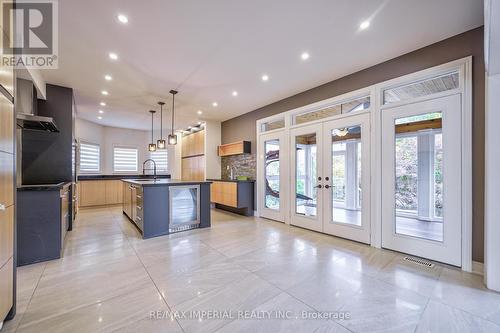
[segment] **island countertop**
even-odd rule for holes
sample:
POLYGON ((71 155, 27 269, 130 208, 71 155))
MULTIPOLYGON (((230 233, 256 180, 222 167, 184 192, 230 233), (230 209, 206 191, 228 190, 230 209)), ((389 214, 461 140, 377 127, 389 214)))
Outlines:
POLYGON ((132 184, 142 186, 167 186, 184 185, 188 185, 209 184, 213 181, 192 181, 173 179, 122 179, 122 181, 132 184))

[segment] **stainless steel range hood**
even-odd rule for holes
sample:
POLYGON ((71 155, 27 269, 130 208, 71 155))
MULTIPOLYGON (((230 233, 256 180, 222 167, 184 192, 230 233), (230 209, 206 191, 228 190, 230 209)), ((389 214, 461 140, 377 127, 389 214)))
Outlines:
POLYGON ((36 130, 52 132, 59 132, 59 131, 52 117, 48 117, 38 116, 30 114, 17 113, 16 116, 17 121, 17 125, 26 130, 36 130))
POLYGON ((52 132, 59 132, 56 124, 53 118, 37 115, 37 92, 32 82, 28 80, 18 78, 17 80, 15 104, 17 125, 23 129, 28 130, 34 130, 52 132))

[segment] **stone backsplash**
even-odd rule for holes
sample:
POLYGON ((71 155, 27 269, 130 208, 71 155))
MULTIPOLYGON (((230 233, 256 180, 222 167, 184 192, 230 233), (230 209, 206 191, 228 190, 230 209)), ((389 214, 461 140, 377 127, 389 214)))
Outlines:
POLYGON ((252 179, 256 179, 256 154, 243 154, 239 155, 235 155, 223 157, 221 159, 221 171, 223 179, 230 179, 230 169, 228 170, 227 166, 232 169, 233 167, 234 177, 239 176, 246 176, 252 179))

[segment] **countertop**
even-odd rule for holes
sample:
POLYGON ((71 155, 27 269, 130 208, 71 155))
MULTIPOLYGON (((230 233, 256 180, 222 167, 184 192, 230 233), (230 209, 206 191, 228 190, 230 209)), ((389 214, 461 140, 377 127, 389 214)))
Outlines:
POLYGON ((49 184, 29 185, 22 185, 17 187, 18 192, 19 191, 53 191, 62 189, 65 185, 70 184, 72 183, 70 182, 59 182, 61 183, 53 184, 49 184))
POLYGON ((207 179, 207 181, 227 182, 231 182, 248 183, 253 183, 256 181, 254 180, 241 180, 233 179, 235 180, 227 179, 207 179))
POLYGON ((188 181, 173 179, 157 179, 155 180, 151 179, 147 180, 131 179, 121 179, 125 182, 136 185, 145 186, 161 186, 188 185, 209 184, 212 182, 210 181, 188 181))
MULTIPOLYGON (((147 179, 153 178, 153 175, 144 175, 140 174, 136 175, 124 175, 115 174, 111 175, 79 175, 78 178, 79 181, 92 180, 112 180, 133 179, 138 179, 142 178, 147 179)), ((157 175, 157 178, 162 179, 170 179, 171 177, 170 175, 160 174, 162 175, 157 175)))

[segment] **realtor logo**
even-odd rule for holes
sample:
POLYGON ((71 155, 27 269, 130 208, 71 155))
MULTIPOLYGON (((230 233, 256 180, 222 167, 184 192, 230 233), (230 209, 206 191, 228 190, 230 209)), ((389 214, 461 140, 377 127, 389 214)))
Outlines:
POLYGON ((7 1, 2 3, 2 27, 4 31, 2 38, 2 43, 3 51, 1 57, 1 63, 5 66, 23 66, 27 68, 50 69, 56 69, 58 64, 58 30, 57 1, 49 0, 17 0, 15 3, 7 1))

